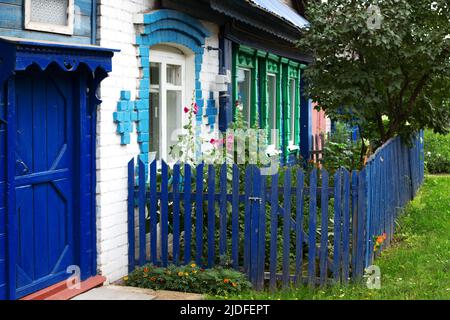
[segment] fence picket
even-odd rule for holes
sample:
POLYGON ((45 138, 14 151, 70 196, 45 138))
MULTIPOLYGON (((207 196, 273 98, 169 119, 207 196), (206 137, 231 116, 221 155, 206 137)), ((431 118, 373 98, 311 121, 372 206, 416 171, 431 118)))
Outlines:
POLYGON ((297 287, 303 283, 303 271, 302 273, 303 265, 303 252, 304 234, 303 230, 304 206, 304 173, 302 169, 297 172, 296 199, 296 232, 295 230, 296 238, 296 264, 295 283, 297 287))
POLYGON ((278 181, 279 177, 278 173, 272 177, 271 188, 271 195, 270 199, 271 207, 271 211, 270 218, 271 222, 270 243, 270 281, 269 286, 272 291, 276 289, 276 282, 277 260, 277 240, 278 218, 278 181))
POLYGON ((180 164, 175 164, 173 171, 173 263, 177 265, 179 264, 180 244, 180 164))
POLYGON ((342 251, 342 269, 343 267, 342 276, 342 280, 344 284, 347 284, 349 279, 349 274, 350 252, 350 221, 351 217, 350 212, 350 203, 351 197, 350 188, 350 173, 345 169, 343 169, 343 197, 344 201, 343 206, 343 233, 342 240, 343 238, 342 251))
POLYGON ((232 261, 234 269, 238 269, 239 263, 239 180, 240 174, 238 166, 235 164, 233 165, 232 186, 232 261))
POLYGON ((214 237, 216 230, 216 211, 215 204, 216 180, 216 171, 213 165, 210 165, 208 169, 208 268, 212 268, 214 264, 215 257, 216 251, 216 246, 214 237))
POLYGON ((308 282, 310 287, 315 286, 316 282, 316 219, 317 219, 316 215, 317 205, 316 201, 317 193, 317 169, 313 169, 310 178, 310 193, 309 216, 309 221, 308 260, 308 282))
POLYGON ((358 185, 358 192, 357 227, 357 237, 356 252, 357 256, 356 263, 356 279, 362 279, 365 261, 364 252, 365 254, 365 223, 366 201, 366 169, 362 169, 359 174, 358 185))
POLYGON ((251 237, 251 203, 250 199, 252 195, 252 175, 253 171, 251 165, 246 169, 245 176, 245 201, 244 224, 244 269, 246 274, 250 274, 250 258, 251 251, 250 253, 251 237))
POLYGON ((196 215, 196 262, 199 266, 202 264, 203 248, 203 176, 204 166, 205 165, 201 164, 197 166, 196 173, 196 215))
POLYGON ((282 279, 283 285, 285 287, 289 286, 290 270, 289 260, 290 256, 290 238, 291 224, 290 226, 291 218, 291 170, 290 168, 285 172, 284 183, 284 193, 283 198, 284 204, 283 227, 283 264, 282 269, 283 275, 282 279))
POLYGON ((357 246, 357 241, 358 219, 358 184, 359 184, 358 180, 359 176, 358 171, 352 171, 351 178, 351 186, 352 208, 352 260, 351 264, 352 276, 354 279, 356 274, 357 246))
POLYGON ((167 164, 162 160, 161 189, 161 218, 160 222, 161 226, 161 258, 162 266, 165 267, 168 265, 168 205, 168 180, 169 168, 167 164))
POLYGON ((257 263, 258 267, 257 274, 258 274, 257 279, 256 290, 263 290, 264 288, 265 249, 266 233, 266 184, 267 176, 261 175, 261 184, 260 193, 261 201, 259 215, 259 228, 258 251, 258 259, 257 263))
POLYGON ((329 175, 326 170, 322 170, 322 181, 321 204, 321 233, 320 256, 320 284, 322 287, 325 286, 328 276, 328 206, 329 194, 328 190, 329 184, 329 175))
POLYGON ((158 237, 157 226, 158 222, 157 207, 158 203, 157 194, 157 180, 156 176, 157 172, 157 162, 153 161, 150 166, 150 251, 151 261, 153 265, 158 265, 158 258, 157 245, 158 237))
POLYGON ((251 265, 250 270, 251 276, 250 278, 253 284, 257 284, 258 276, 258 271, 259 251, 259 229, 260 219, 261 197, 261 177, 260 170, 256 166, 252 166, 252 195, 253 199, 251 202, 251 234, 250 257, 250 261, 251 265))
POLYGON ((146 187, 145 164, 140 160, 139 161, 139 219, 139 265, 142 266, 146 263, 146 219, 145 215, 146 201, 145 197, 146 187))
POLYGON ((208 254, 208 267, 212 268, 214 263, 215 257, 215 197, 215 169, 213 165, 210 165, 208 169, 208 216, 207 214, 208 220, 207 222, 208 226, 208 234, 207 238, 208 254))
POLYGON ((220 228, 219 251, 219 255, 222 257, 226 255, 227 237, 226 230, 227 232, 227 165, 225 164, 221 166, 220 177, 220 209, 219 214, 220 228))
POLYGON ((189 264, 191 261, 191 256, 192 222, 192 213, 191 190, 191 167, 187 163, 184 167, 184 205, 185 213, 184 217, 185 221, 184 234, 185 243, 184 252, 184 260, 185 264, 189 264))
POLYGON ((128 163, 128 245, 129 243, 128 252, 128 267, 130 274, 135 268, 135 254, 136 256, 135 247, 135 163, 134 158, 128 163))
POLYGON ((341 273, 341 242, 341 204, 342 206, 341 199, 341 170, 338 170, 335 175, 334 180, 334 237, 333 270, 333 278, 335 282, 339 282, 341 273))

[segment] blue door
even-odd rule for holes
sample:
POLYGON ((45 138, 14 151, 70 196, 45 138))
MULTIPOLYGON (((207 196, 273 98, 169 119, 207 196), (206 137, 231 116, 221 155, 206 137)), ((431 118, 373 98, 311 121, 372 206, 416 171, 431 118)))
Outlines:
POLYGON ((45 71, 47 72, 18 73, 16 77, 16 148, 15 179, 17 246, 16 271, 16 293, 19 298, 64 280, 70 276, 66 272, 68 266, 75 264, 73 223, 74 132, 73 103, 73 81, 70 75, 45 71))

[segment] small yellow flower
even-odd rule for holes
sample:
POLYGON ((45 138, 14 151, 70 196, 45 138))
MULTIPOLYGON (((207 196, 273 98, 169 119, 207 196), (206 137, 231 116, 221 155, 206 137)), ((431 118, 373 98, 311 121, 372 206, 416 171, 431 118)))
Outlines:
POLYGON ((185 272, 184 274, 187 278, 189 275, 189 273, 185 272))
POLYGON ((128 275, 127 277, 126 275, 123 279, 124 281, 128 281, 129 279, 128 275))
POLYGON ((171 271, 167 271, 167 274, 170 275, 171 275, 171 271))
POLYGON ((185 274, 182 272, 178 272, 178 276, 181 277, 185 274))
POLYGON ((193 270, 192 273, 195 274, 197 273, 197 270, 193 270))
POLYGON ((194 263, 195 264, 191 264, 191 267, 194 268, 198 266, 194 263))

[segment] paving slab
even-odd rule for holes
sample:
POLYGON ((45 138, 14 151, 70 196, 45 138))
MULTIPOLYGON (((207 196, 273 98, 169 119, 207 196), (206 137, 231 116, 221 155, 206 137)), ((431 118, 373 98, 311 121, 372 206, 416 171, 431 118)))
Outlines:
POLYGON ((78 296, 71 300, 142 300, 155 300, 156 297, 149 290, 137 288, 120 286, 114 286, 105 286, 94 289, 78 296))
POLYGON ((145 300, 204 300, 204 296, 200 294, 187 293, 170 291, 156 291, 148 289, 129 287, 118 285, 110 285, 97 288, 73 298, 72 300, 145 300))

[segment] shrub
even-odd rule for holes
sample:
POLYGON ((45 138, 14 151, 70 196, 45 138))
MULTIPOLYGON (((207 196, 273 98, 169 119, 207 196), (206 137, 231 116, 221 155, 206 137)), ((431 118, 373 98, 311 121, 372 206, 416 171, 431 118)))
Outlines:
POLYGON ((242 292, 251 289, 251 284, 247 279, 245 275, 237 271, 220 267, 212 269, 203 269, 194 264, 186 266, 179 266, 171 265, 166 268, 162 268, 151 265, 147 265, 137 269, 124 279, 127 286, 158 290, 166 290, 195 293, 219 295, 242 292))
POLYGON ((430 130, 425 130, 425 164, 427 172, 433 174, 437 174, 450 173, 450 134, 446 135, 435 134, 430 130))
POLYGON ((326 141, 323 152, 323 157, 322 164, 331 174, 340 168, 345 168, 348 170, 361 169, 361 141, 355 142, 351 141, 349 128, 343 123, 337 122, 335 131, 327 141, 326 141))

